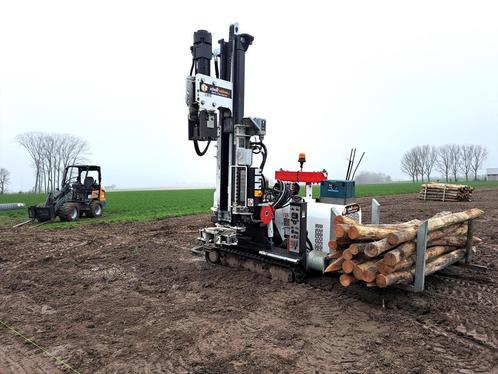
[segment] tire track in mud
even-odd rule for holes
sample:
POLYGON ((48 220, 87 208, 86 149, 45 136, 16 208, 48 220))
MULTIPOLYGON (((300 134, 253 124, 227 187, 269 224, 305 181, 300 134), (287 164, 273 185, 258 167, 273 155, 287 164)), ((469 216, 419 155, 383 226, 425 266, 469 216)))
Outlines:
POLYGON ((439 281, 431 284, 432 288, 444 291, 443 293, 451 294, 457 297, 464 298, 469 301, 470 300, 478 304, 483 304, 487 306, 498 309, 498 283, 491 280, 491 275, 485 278, 472 279, 467 276, 466 278, 462 278, 452 275, 453 276, 435 274, 435 278, 439 281))
POLYGON ((293 356, 298 354, 298 350, 288 345, 295 337, 292 319, 285 313, 286 295, 286 290, 269 293, 258 294, 248 289, 249 296, 253 296, 256 300, 241 307, 228 307, 228 303, 211 315, 203 315, 202 318, 210 318, 212 322, 220 321, 224 328, 213 329, 213 326, 200 327, 201 331, 197 339, 197 344, 192 347, 190 356, 196 358, 193 372, 220 372, 221 368, 225 368, 227 372, 243 369, 246 365, 251 372, 256 368, 271 370, 269 364, 278 365, 285 368, 293 364, 294 360, 293 356), (249 367, 247 361, 240 359, 246 356, 251 364, 249 367), (259 347, 265 345, 265 351, 259 351, 259 347))
MULTIPOLYGON (((492 273, 477 273, 472 271, 462 274, 460 271, 455 274, 451 273, 435 274, 435 281, 430 283, 427 293, 435 300, 445 298, 449 300, 449 304, 458 305, 458 308, 449 308, 442 312, 448 317, 444 325, 456 334, 491 350, 498 350, 498 340, 496 327, 498 324, 498 287, 496 287, 496 281, 492 273), (482 318, 485 316, 489 316, 489 318, 482 318)), ((454 269, 447 269, 450 271, 454 269)))
MULTIPOLYGON (((416 347, 415 341, 421 341, 428 350, 437 354, 439 362, 444 362, 448 365, 446 373, 454 369, 469 370, 473 372, 487 372, 497 363, 496 349, 493 345, 488 343, 487 337, 483 339, 482 337, 472 334, 471 328, 459 328, 451 323, 445 322, 456 317, 458 313, 448 316, 444 322, 438 322, 438 316, 431 312, 432 315, 428 316, 420 315, 403 309, 402 313, 390 311, 391 318, 393 318, 393 322, 397 320, 398 328, 402 328, 401 326, 406 325, 407 331, 413 331, 412 339, 404 344, 410 344, 410 341, 416 347)), ((435 358, 432 354, 425 359, 429 362, 435 358)), ((396 340, 397 344, 402 344, 400 341, 396 340)))
MULTIPOLYGON (((477 344, 492 350, 498 350, 498 339, 496 331, 496 327, 498 324, 498 318, 496 315, 496 307, 483 304, 477 304, 471 301, 471 305, 460 305, 458 310, 448 309, 443 312, 446 317, 443 326, 446 326, 448 331, 461 337, 468 339, 477 344), (482 316, 489 316, 492 320, 483 319, 482 316)), ((427 294, 434 298, 445 298, 451 302, 458 303, 462 301, 461 297, 458 292, 451 292, 451 296, 441 292, 427 291, 427 294)), ((467 293, 460 293, 464 295, 467 293)))
MULTIPOLYGON (((439 310, 439 308, 431 309, 427 315, 417 313, 409 309, 396 313, 399 319, 408 319, 423 331, 430 333, 434 338, 424 340, 425 345, 441 355, 443 360, 460 369, 470 369, 476 372, 486 372, 496 364, 497 356, 496 344, 495 327, 483 321, 482 316, 475 314, 473 309, 464 305, 458 305, 458 309, 446 308, 439 310), (473 353, 467 355, 465 351, 473 353)), ((448 295, 438 294, 436 299, 440 300, 448 295)), ((429 291, 426 295, 434 299, 434 294, 429 291)), ((451 295, 448 300, 455 303, 455 298, 451 295)))
MULTIPOLYGON (((498 362, 498 348, 496 330, 498 323, 498 316, 491 322, 484 317, 496 315, 497 301, 495 296, 497 292, 489 278, 472 279, 468 274, 465 279, 460 279, 456 276, 446 276, 442 275, 428 281, 426 290, 422 296, 399 290, 394 291, 397 305, 405 304, 401 309, 395 310, 388 308, 388 313, 397 317, 401 326, 407 317, 416 327, 417 333, 425 334, 429 332, 435 339, 424 339, 425 345, 441 355, 444 361, 454 362, 456 368, 460 370, 470 369, 475 372, 489 372, 498 362), (434 307, 442 297, 457 306, 456 310, 434 307), (422 303, 422 307, 410 305, 414 298, 428 299, 429 305, 422 303), (459 349, 453 349, 456 341, 460 347, 466 347, 471 354, 467 354, 459 349)), ((313 282, 313 287, 325 292, 330 292, 341 305, 346 306, 370 318, 376 318, 383 314, 381 307, 384 298, 389 299, 389 290, 369 289, 362 287, 350 287, 338 292, 326 286, 321 280, 313 282), (376 291, 380 291, 376 299, 374 295, 376 291)), ((384 338, 383 345, 388 343, 384 338)), ((336 310, 344 309, 337 306, 336 310)))
POLYGON ((312 341, 312 350, 323 356, 324 360, 306 360, 306 366, 314 365, 318 372, 346 372, 353 373, 358 370, 367 371, 371 366, 363 353, 369 340, 368 334, 378 328, 377 324, 369 320, 368 315, 362 311, 362 302, 339 290, 323 290, 313 284, 312 291, 307 291, 313 295, 313 303, 308 304, 311 308, 310 312, 312 321, 318 329, 314 334, 312 341))
POLYGON ((453 365, 455 369, 466 370, 470 370, 473 372, 483 372, 488 373, 491 368, 496 364, 496 350, 487 346, 467 335, 460 334, 447 326, 442 326, 428 320, 420 321, 420 319, 415 318, 411 320, 415 323, 430 336, 430 339, 425 339, 424 343, 430 350, 435 352, 440 355, 439 359, 447 363, 449 372, 453 365))

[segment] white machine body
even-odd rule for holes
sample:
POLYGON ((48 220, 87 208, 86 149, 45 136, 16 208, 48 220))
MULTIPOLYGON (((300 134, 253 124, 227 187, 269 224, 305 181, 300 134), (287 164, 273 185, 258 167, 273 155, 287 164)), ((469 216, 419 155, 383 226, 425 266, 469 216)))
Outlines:
MULTIPOLYGON (((314 249, 328 254, 330 252, 328 244, 330 240, 335 240, 335 233, 334 220, 336 216, 341 215, 347 216, 361 223, 361 209, 358 204, 338 205, 318 202, 314 199, 307 199, 307 225, 308 237, 312 244, 314 249)), ((288 222, 290 215, 290 208, 286 207, 276 211, 274 218, 276 227, 282 237, 289 235, 289 226, 288 222)))

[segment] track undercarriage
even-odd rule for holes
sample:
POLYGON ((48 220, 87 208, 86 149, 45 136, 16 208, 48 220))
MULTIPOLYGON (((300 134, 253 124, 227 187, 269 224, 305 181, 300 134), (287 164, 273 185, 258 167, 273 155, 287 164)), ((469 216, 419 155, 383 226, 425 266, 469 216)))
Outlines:
POLYGON ((205 246, 201 246, 193 249, 193 254, 201 254, 203 251, 206 261, 211 264, 218 265, 241 269, 240 268, 262 275, 271 279, 286 282, 291 282, 302 283, 305 278, 305 272, 300 264, 292 264, 286 261, 277 259, 240 249, 235 246, 223 246, 219 247, 205 246))

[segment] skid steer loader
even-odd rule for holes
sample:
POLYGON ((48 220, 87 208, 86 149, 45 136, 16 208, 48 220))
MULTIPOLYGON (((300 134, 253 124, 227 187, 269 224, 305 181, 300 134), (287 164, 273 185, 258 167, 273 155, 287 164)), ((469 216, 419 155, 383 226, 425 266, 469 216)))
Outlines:
POLYGON ((40 206, 32 206, 28 208, 29 217, 40 222, 48 221, 59 217, 61 221, 74 221, 78 219, 83 215, 92 218, 101 216, 106 203, 105 190, 101 184, 101 171, 100 166, 90 165, 69 165, 64 170, 61 188, 55 193, 49 193, 45 204, 40 206))

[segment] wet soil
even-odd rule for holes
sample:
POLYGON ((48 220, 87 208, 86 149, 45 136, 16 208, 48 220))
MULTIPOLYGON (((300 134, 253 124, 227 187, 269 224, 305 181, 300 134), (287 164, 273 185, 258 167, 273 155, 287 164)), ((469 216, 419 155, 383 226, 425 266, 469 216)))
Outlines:
MULTIPOLYGON (((475 223, 475 232, 484 240, 475 257, 474 263, 489 266, 487 273, 453 266, 426 279, 426 292, 419 294, 392 288, 383 290, 357 285, 345 289, 340 286, 336 276, 312 276, 303 284, 291 284, 274 281, 247 271, 211 265, 189 253, 196 242, 197 230, 209 223, 207 214, 139 223, 84 225, 69 229, 25 228, 0 228, 0 319, 65 361, 80 373, 247 373, 266 372, 289 373, 498 373, 498 189, 483 189, 475 191, 473 203, 424 202, 411 195, 381 197, 381 221, 386 222, 404 221, 415 218, 423 219, 443 210, 457 211, 475 207, 483 208, 487 214, 475 223)), ((0 325, 0 373, 45 373, 70 372, 41 351, 0 325)), ((360 199, 368 221, 369 199, 360 199)))

